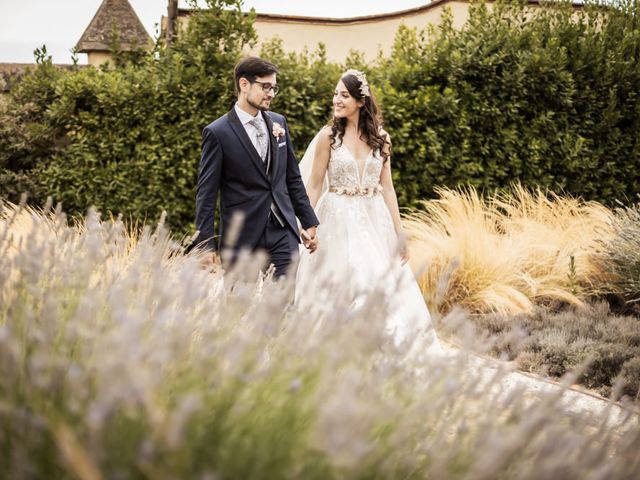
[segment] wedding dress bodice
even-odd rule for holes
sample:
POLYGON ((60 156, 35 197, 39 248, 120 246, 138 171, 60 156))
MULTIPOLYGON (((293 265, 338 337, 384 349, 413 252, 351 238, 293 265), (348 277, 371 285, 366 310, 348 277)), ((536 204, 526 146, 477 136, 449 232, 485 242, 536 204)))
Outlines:
POLYGON ((363 172, 359 171, 362 167, 344 144, 340 145, 332 148, 327 172, 329 187, 335 189, 349 191, 357 189, 372 189, 378 187, 383 163, 378 153, 370 152, 366 158, 364 164, 363 172))

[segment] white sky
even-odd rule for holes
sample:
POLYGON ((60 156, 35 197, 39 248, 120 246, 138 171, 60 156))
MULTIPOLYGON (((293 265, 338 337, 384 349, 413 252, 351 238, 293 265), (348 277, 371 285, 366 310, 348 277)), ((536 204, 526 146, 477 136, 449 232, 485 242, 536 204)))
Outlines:
MULTIPOLYGON (((33 63, 33 49, 45 44, 55 63, 71 63, 70 49, 74 47, 96 12, 102 0, 0 0, 0 62, 33 63)), ((427 4, 429 0, 299 0, 245 0, 243 9, 248 11, 252 6, 258 13, 275 13, 329 17, 349 17, 396 11, 427 4)), ((157 25, 167 9, 167 0, 129 0, 152 38, 157 36, 157 25)), ((80 62, 86 64, 86 55, 79 54, 80 62)), ((181 0, 179 6, 186 7, 188 2, 181 0)))

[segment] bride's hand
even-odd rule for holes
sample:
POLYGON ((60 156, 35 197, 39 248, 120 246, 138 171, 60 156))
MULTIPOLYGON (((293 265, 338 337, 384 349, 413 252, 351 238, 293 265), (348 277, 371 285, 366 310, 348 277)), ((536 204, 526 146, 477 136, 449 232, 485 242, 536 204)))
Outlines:
POLYGON ((405 265, 409 261, 410 257, 408 241, 403 232, 398 236, 399 244, 399 253, 401 261, 401 265, 405 265))
POLYGON ((311 254, 317 249, 318 244, 318 240, 316 232, 316 227, 311 227, 308 229, 301 229, 300 233, 303 241, 304 246, 308 249, 311 254))

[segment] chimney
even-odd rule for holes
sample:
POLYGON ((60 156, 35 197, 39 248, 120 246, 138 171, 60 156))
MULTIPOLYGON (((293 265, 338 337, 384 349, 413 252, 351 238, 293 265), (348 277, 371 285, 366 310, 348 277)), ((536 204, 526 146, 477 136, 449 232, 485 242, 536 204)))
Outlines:
POLYGON ((176 34, 178 11, 178 0, 168 0, 168 12, 167 23, 166 38, 167 44, 171 44, 176 34))

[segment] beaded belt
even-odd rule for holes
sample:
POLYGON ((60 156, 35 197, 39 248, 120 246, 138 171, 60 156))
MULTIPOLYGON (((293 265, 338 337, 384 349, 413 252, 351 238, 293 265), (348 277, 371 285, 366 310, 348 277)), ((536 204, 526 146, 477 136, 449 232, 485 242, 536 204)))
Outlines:
POLYGON ((335 194, 353 196, 360 196, 371 197, 376 195, 381 194, 383 189, 381 185, 379 185, 372 187, 361 187, 357 186, 353 188, 339 187, 335 187, 331 186, 328 191, 335 194))

